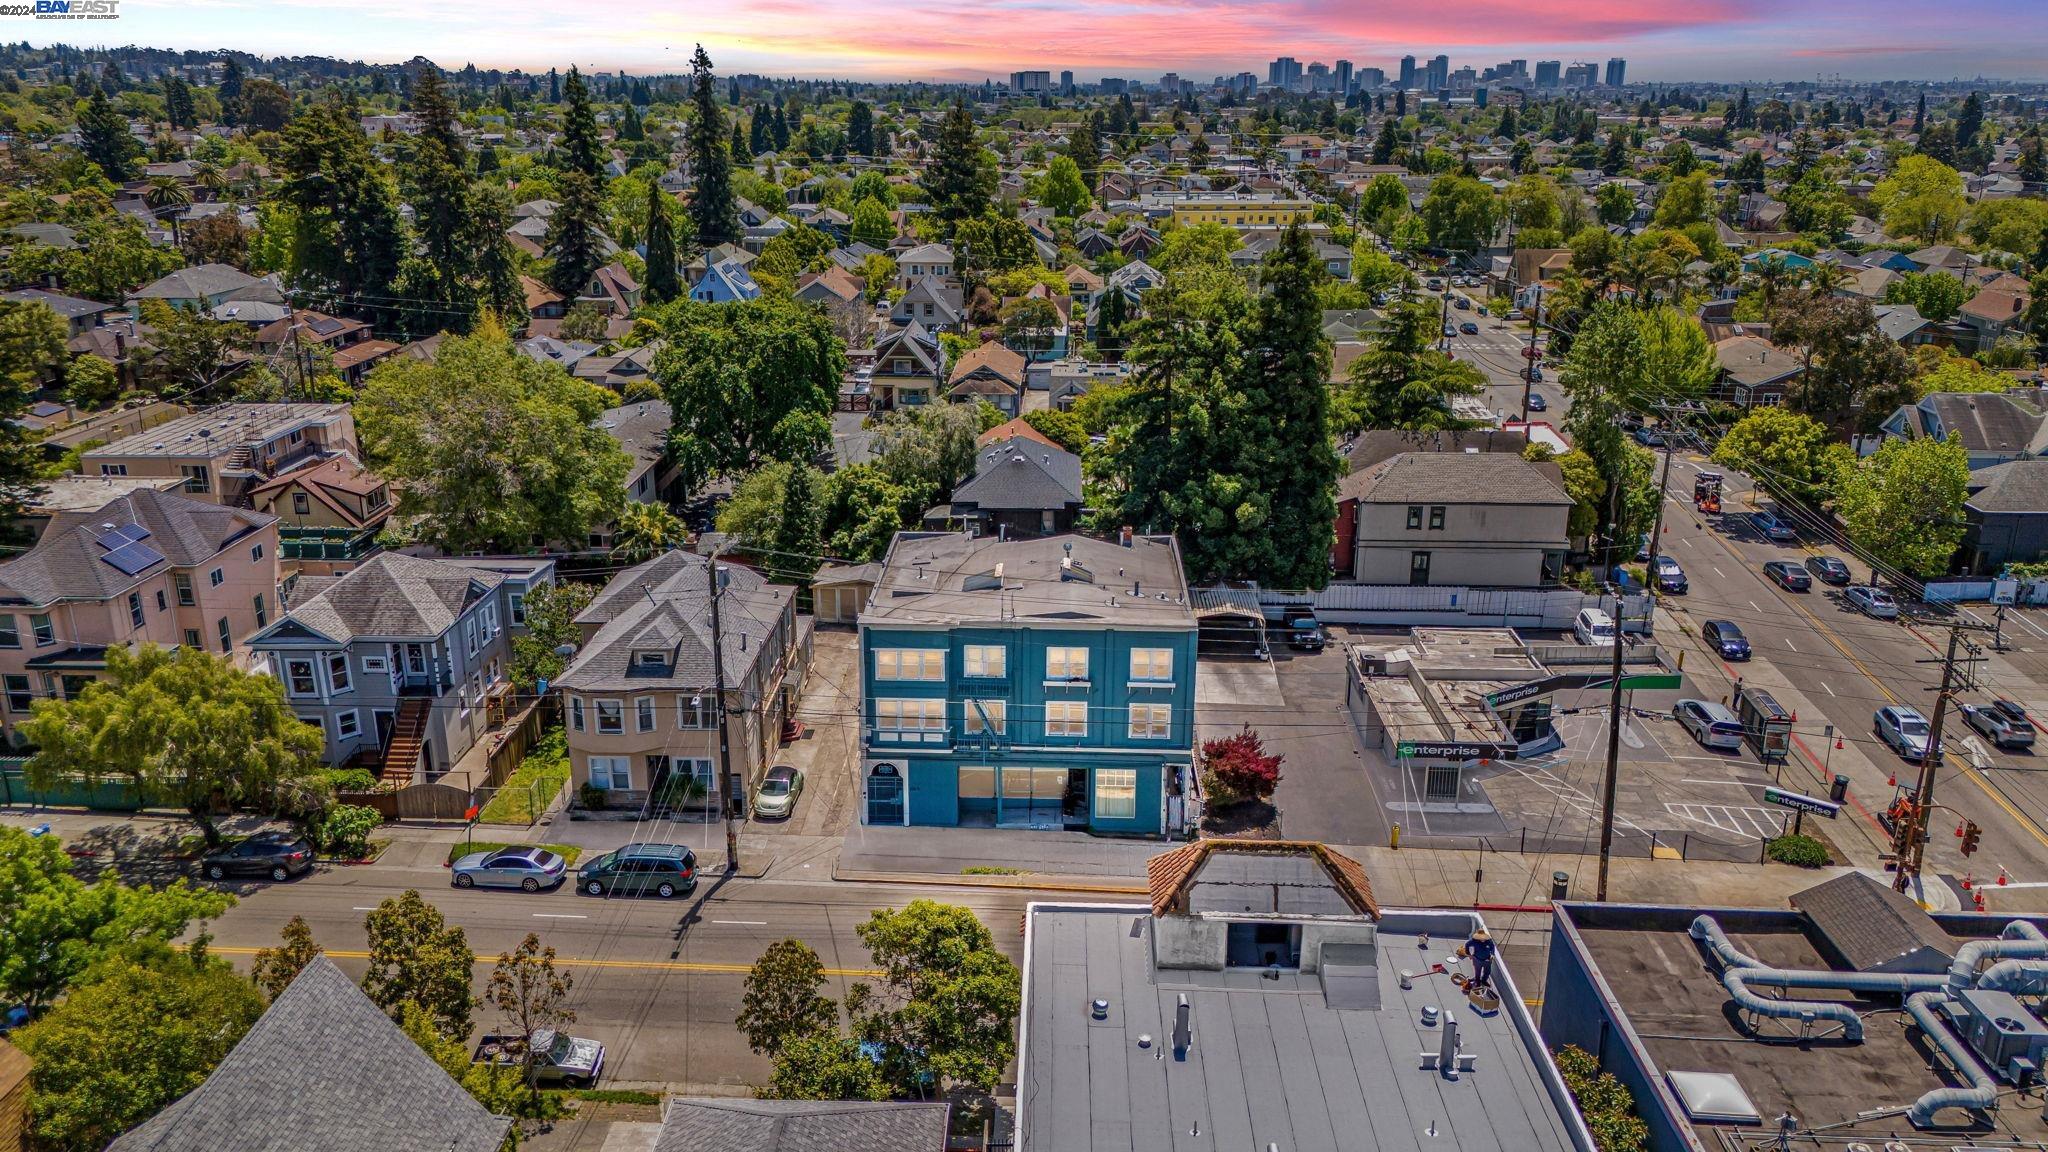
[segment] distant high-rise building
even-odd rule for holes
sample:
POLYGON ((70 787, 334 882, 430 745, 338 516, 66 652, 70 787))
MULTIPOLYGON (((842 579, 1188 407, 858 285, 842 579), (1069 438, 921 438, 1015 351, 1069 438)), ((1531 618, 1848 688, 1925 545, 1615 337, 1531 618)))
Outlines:
POLYGON ((1430 60, 1427 66, 1424 86, 1425 90, 1433 92, 1443 90, 1448 86, 1449 72, 1449 64, 1447 55, 1438 55, 1430 60))
POLYGON ((1075 92, 1074 73, 1070 70, 1063 70, 1060 75, 1060 88, 1063 95, 1071 95, 1075 92))
POLYGON ((1529 77, 1527 59, 1514 59, 1509 62, 1509 72, 1505 78, 1512 81, 1527 83, 1529 77))
POLYGON ((1128 90, 1129 84, 1126 79, 1111 77, 1103 77, 1098 83, 1098 88, 1103 95, 1122 95, 1128 90))
POLYGON ((1047 71, 1018 71, 1010 74, 1010 90, 1017 93, 1042 93, 1049 92, 1051 88, 1051 73, 1047 71))
POLYGON ((1306 71, 1306 80, 1309 90, 1315 92, 1329 91, 1332 84, 1332 79, 1329 66, 1319 61, 1308 64, 1306 71))
POLYGON ((1378 68, 1369 67, 1358 70, 1356 74, 1356 88, 1361 91, 1372 91, 1385 87, 1387 82, 1385 70, 1378 68))
POLYGON ((1256 74, 1248 71, 1239 73, 1233 80, 1230 86, 1233 91, 1241 95, 1252 93, 1257 90, 1258 82, 1256 74))
POLYGON ((1564 71, 1564 87, 1571 89, 1589 88, 1596 86, 1599 80, 1599 67, 1591 62, 1575 62, 1564 71))
POLYGON ((1354 76, 1354 69, 1353 62, 1344 59, 1340 59, 1335 62, 1333 73, 1334 87, 1339 94, 1348 96, 1351 90, 1354 76))
POLYGON ((1398 84, 1402 90, 1413 89, 1416 85, 1417 76, 1416 59, 1413 55, 1401 57, 1398 84))
POLYGON ((1536 88, 1555 88, 1560 84, 1561 62, 1556 60, 1537 61, 1534 78, 1534 83, 1536 88))
POLYGON ((1285 89, 1292 89, 1298 86, 1303 74, 1302 66, 1296 58, 1289 56, 1283 56, 1274 60, 1269 66, 1269 83, 1285 89))
POLYGON ((1163 93, 1176 96, 1180 93, 1181 80, 1177 73, 1170 72, 1162 75, 1159 82, 1159 90, 1163 93))
POLYGON ((1625 86, 1625 73, 1626 63, 1625 59, 1617 57, 1607 59, 1605 70, 1605 83, 1606 87, 1619 88, 1625 86))
POLYGON ((1476 87, 1477 77, 1475 70, 1469 66, 1463 66, 1450 74, 1447 86, 1449 90, 1458 91, 1470 91, 1476 87))

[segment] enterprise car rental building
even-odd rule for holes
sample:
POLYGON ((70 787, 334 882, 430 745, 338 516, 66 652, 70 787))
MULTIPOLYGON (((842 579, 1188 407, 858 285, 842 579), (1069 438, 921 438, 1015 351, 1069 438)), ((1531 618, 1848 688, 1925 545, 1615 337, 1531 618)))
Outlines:
POLYGON ((1170 536, 1124 536, 1115 542, 1071 534, 1023 541, 933 532, 903 532, 894 539, 872 594, 858 618, 862 664, 863 820, 867 824, 1059 828, 1154 834, 1185 827, 1193 788, 1196 626, 1176 544, 1170 536))

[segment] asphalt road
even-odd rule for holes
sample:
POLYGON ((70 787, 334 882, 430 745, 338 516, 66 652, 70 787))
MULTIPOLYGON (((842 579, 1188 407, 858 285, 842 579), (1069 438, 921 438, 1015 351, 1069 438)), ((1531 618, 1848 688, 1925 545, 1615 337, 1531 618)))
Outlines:
MULTIPOLYGON (((877 906, 900 906, 921 895, 971 907, 990 927, 1000 948, 1021 961, 1019 926, 1028 894, 988 889, 866 886, 819 880, 735 880, 720 886, 710 874, 694 895, 667 902, 652 898, 589 898, 568 890, 537 894, 453 890, 444 871, 369 866, 325 869, 288 884, 237 885, 242 902, 211 926, 215 950, 246 968, 256 949, 276 943, 279 927, 294 914, 306 917, 317 940, 354 977, 366 968, 364 913, 385 899, 413 887, 465 931, 480 960, 475 970, 477 992, 483 994, 497 954, 512 949, 530 931, 557 949, 560 964, 574 976, 575 1034, 602 1040, 608 1047, 606 1083, 677 1085, 687 1090, 732 1089, 765 1081, 769 1062, 750 1052, 735 1027, 745 971, 770 943, 793 935, 815 948, 831 976, 826 995, 841 997, 847 984, 868 974, 870 961, 854 930, 877 906)), ((475 1018, 480 1030, 498 1023, 496 1010, 479 1006, 475 1018)))
MULTIPOLYGON (((1716 664, 1728 682, 1746 673, 1743 665, 1726 665, 1688 635, 1707 619, 1732 619, 1749 636, 1757 661, 1767 662, 1805 695, 1811 709, 1801 711, 1794 731, 1811 750, 1825 754, 1827 725, 1878 768, 1897 771, 1902 785, 1917 778, 1917 770, 1874 736, 1873 713, 1886 705, 1905 704, 1932 715, 1948 633, 1940 618, 1875 620, 1844 603, 1839 590, 1817 583, 1809 593, 1786 592, 1762 574, 1762 565, 1769 560, 1803 561, 1814 554, 1836 555, 1848 562, 1857 581, 1868 580, 1868 569, 1840 548, 1805 543, 1773 544, 1754 531, 1745 512, 1752 498, 1744 478, 1727 470, 1726 514, 1717 521, 1696 515, 1690 502, 1693 476, 1704 460, 1674 458, 1662 551, 1676 558, 1688 574, 1690 594, 1665 599, 1675 628, 1659 628, 1659 641, 1689 650, 1688 659, 1716 664)), ((1992 750, 1951 711, 1943 740, 1950 753, 1936 777, 1936 802, 1953 810, 1937 815, 1928 859, 1942 872, 1992 874, 2003 864, 2021 882, 2048 881, 2048 757, 1992 750), (1949 832, 1960 816, 1985 827, 1983 851, 1971 860, 1961 857, 1949 832)), ((1957 697, 1962 704, 2007 695, 2039 716, 2048 696, 2029 670, 2048 667, 2048 630, 2037 611, 2008 614, 2008 638, 2017 648, 1978 671, 1978 684, 1957 697)), ((1890 791, 1859 781, 1861 803, 1875 812, 1890 801, 1890 791)))

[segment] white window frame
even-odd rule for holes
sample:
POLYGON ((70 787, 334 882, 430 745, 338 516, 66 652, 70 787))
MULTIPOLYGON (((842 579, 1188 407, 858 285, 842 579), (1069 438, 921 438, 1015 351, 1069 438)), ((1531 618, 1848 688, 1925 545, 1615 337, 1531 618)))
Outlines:
POLYGON ((1170 738, 1172 729, 1172 705, 1163 703, 1131 703, 1128 709, 1128 725, 1127 734, 1130 739, 1157 740, 1170 738))
POLYGON ((22 647, 19 625, 19 619, 14 613, 0 614, 0 648, 18 649, 22 647))
POLYGON ((1102 819, 1134 819, 1137 814, 1138 773, 1136 769, 1096 768, 1093 773, 1094 794, 1092 816, 1102 819))
POLYGON ((523 592, 510 592, 509 597, 511 622, 516 626, 524 625, 526 621, 525 601, 527 595, 523 592))
POLYGON ((1046 705, 1045 733, 1048 738, 1065 739, 1085 739, 1088 734, 1088 704, 1084 701, 1048 701, 1046 705))
POLYGON ((1047 683, 1085 685, 1089 682, 1090 650, 1084 646, 1054 646, 1046 648, 1046 679, 1047 683))
POLYGON ((968 678, 1001 679, 1007 676, 1006 646, 1001 645, 966 645, 963 649, 963 663, 962 676, 968 678))
POLYGON ((250 553, 250 558, 252 562, 259 562, 263 559, 264 553, 264 545, 259 542, 251 546, 250 553))
POLYGON ((337 738, 344 740, 357 738, 361 734, 360 715, 354 708, 335 712, 337 738))
POLYGON ((219 587, 224 581, 224 571, 220 568, 214 568, 209 573, 209 587, 219 587))
POLYGON ((887 697, 874 700, 876 738, 882 741, 904 743, 941 743, 945 742, 946 702, 943 698, 887 697))
POLYGON ((945 650, 929 648, 879 648, 874 650, 874 678, 879 681, 945 682, 945 650))
POLYGON ((337 694, 352 691, 352 680, 345 652, 328 653, 324 661, 331 691, 337 694))
POLYGON ((677 704, 677 725, 680 730, 702 730, 714 728, 710 694, 678 694, 676 698, 677 704))
POLYGON ((193 584, 189 575, 185 573, 173 573, 173 582, 176 593, 177 603, 182 606, 192 606, 196 604, 196 597, 193 584))
POLYGON ((599 698, 594 701, 596 713, 596 733, 603 735, 620 735, 625 733, 624 702, 620 700, 599 698))
POLYGON ((139 590, 131 590, 127 595, 127 605, 132 628, 142 628, 146 622, 146 618, 142 598, 139 590))
POLYGON ((640 733, 653 732, 657 727, 657 711, 654 696, 642 696, 633 698, 635 721, 635 731, 640 733))
POLYGON ((285 672, 284 678, 288 695, 299 698, 315 697, 319 696, 317 662, 312 656, 288 657, 283 661, 285 672), (300 687, 295 666, 302 666, 304 670, 303 688, 300 687))
POLYGON ((36 648, 51 646, 57 643, 53 617, 47 613, 40 613, 29 616, 36 648))
POLYGON ((366 654, 360 658, 361 668, 366 673, 389 673, 389 664, 388 657, 382 654, 372 655, 366 654))
POLYGON ((588 758, 588 778, 593 785, 602 789, 627 791, 632 789, 632 756, 613 756, 593 755, 588 758))
POLYGON ((968 699, 963 702, 963 733, 975 737, 984 733, 1000 736, 1005 735, 1007 724, 1007 699, 968 699))
POLYGON ((1172 684, 1174 672, 1174 648, 1131 648, 1129 656, 1131 682, 1149 684, 1172 684))

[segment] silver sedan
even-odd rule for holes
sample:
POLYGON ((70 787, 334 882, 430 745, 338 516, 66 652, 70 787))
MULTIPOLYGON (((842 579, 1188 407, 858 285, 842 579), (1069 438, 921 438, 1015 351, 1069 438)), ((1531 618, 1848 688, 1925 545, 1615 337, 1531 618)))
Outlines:
POLYGON ((486 887, 497 888, 513 888, 534 892, 561 884, 566 876, 566 861, 559 855, 546 849, 526 847, 468 854, 456 860, 452 867, 452 884, 458 888, 486 887))

